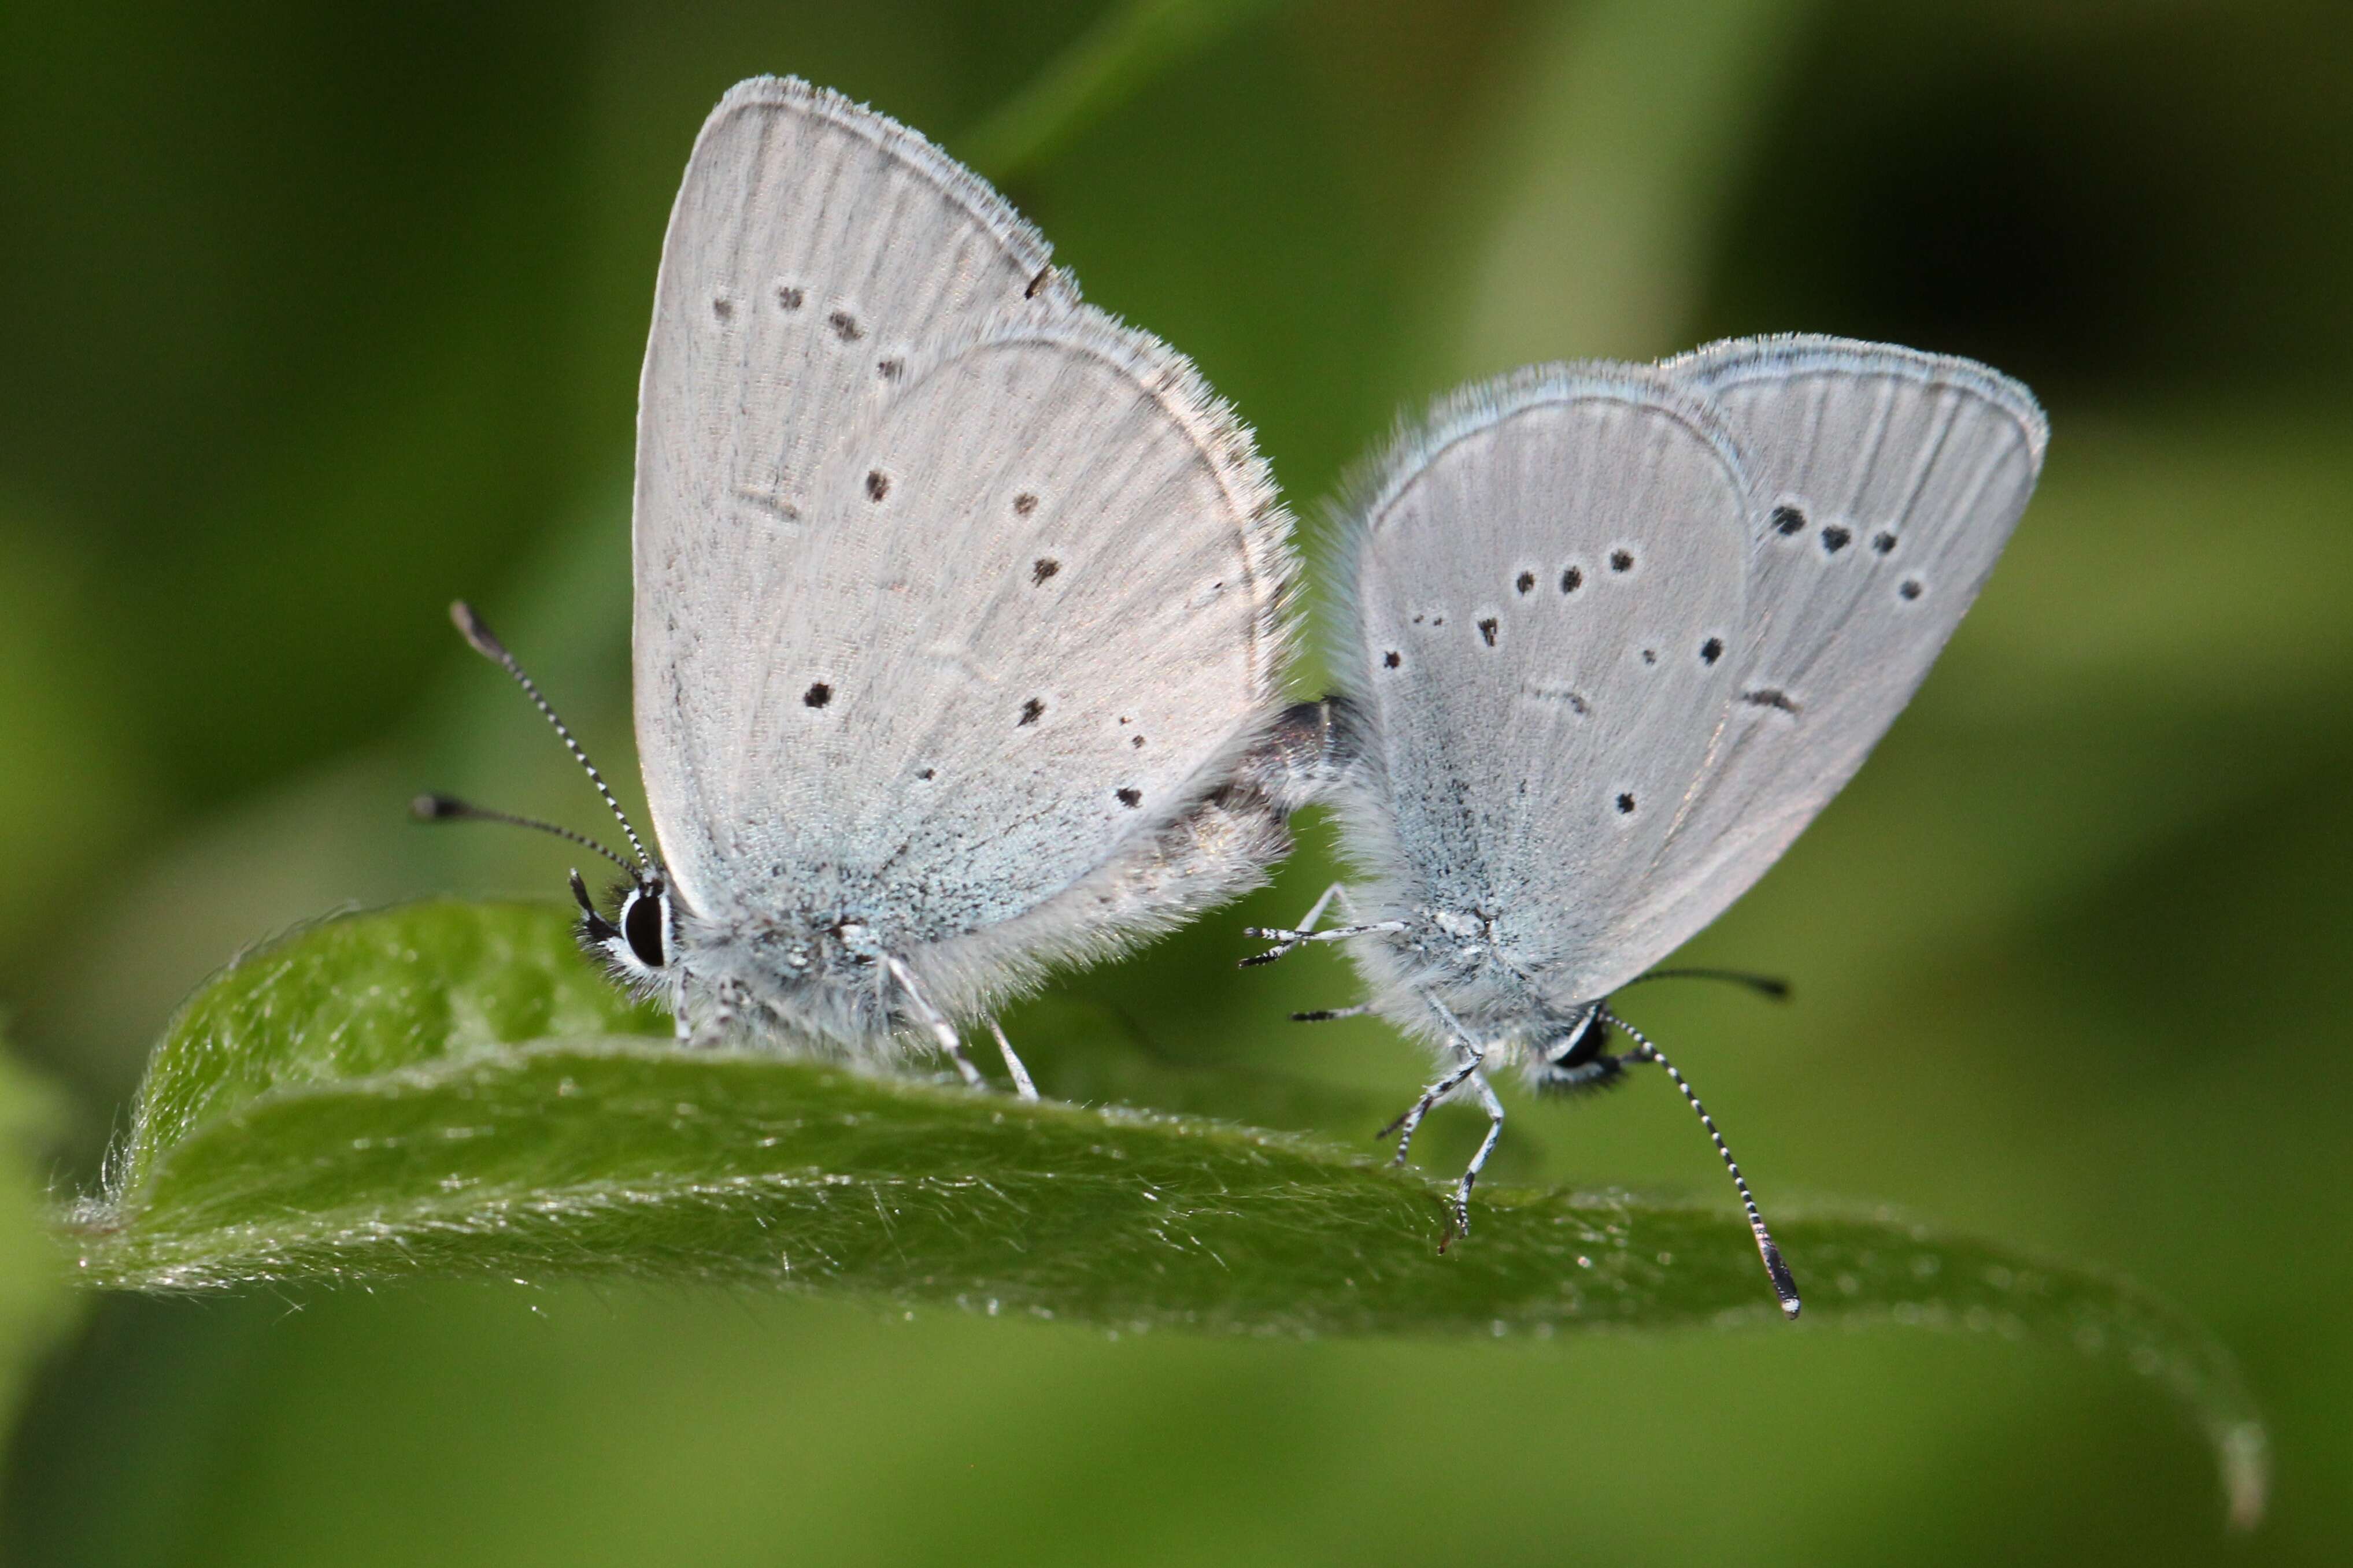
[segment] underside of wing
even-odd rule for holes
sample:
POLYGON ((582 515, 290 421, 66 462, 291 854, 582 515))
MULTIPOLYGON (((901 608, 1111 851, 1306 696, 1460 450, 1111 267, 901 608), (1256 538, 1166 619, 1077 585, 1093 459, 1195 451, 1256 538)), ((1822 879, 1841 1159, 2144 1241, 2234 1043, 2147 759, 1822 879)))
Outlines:
POLYGON ((1749 555, 1748 616, 1729 721, 1701 783, 1664 845, 1629 943, 1652 962, 1697 931, 1755 882, 1856 770, 1914 692, 1988 576, 2033 489, 2048 437, 2044 416, 2025 387, 1970 361, 1831 337, 1785 337, 1727 341, 1666 362, 1661 368, 1717 402, 1756 479, 1760 504, 1749 555))
MULTIPOLYGON (((814 469, 795 547, 745 554, 728 586, 672 632, 670 659, 638 701, 671 707, 688 811, 665 826, 665 843, 688 867, 722 868, 733 918, 794 926, 855 919, 905 954, 1015 921, 1163 833, 1199 802, 1272 711, 1280 692, 1281 612, 1292 573, 1287 519, 1246 431, 1174 350, 1089 308, 1062 303, 1000 321, 910 359, 901 383, 814 469)), ((715 877, 685 890, 704 910, 724 910, 715 877)), ((1147 896, 1113 917, 1149 926, 1158 900, 1147 896)))
POLYGON ((1546 367, 1459 393, 1384 458, 1350 513, 1344 542, 1350 607, 1333 666, 1360 715, 1362 759, 1343 800, 1351 849, 1368 872, 1369 918, 1465 920, 1489 931, 1503 962, 1562 1003, 1599 995, 1610 979, 1613 912, 1625 908, 1682 810, 1732 696, 1732 648, 1742 626, 1750 490, 1737 454, 1704 400, 1646 368, 1599 363, 1546 367))
POLYGON ((688 732, 696 718, 672 707, 670 691, 696 628, 744 591, 748 573, 808 548, 812 487, 818 466, 892 393, 923 347, 1013 308, 1071 308, 1076 294, 1065 275, 1050 268, 1048 246, 991 188, 914 132, 833 92, 795 80, 760 78, 733 89, 705 123, 688 166, 667 235, 640 392, 635 521, 636 668, 639 751, 657 832, 673 860, 696 786, 689 769, 710 764, 727 737, 688 732))

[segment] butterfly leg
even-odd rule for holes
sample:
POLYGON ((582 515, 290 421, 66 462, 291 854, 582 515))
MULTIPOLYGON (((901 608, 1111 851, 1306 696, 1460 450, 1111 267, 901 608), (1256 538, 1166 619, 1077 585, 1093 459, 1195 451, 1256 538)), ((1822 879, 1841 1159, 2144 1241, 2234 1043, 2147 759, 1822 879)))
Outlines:
POLYGON ((1459 1041, 1457 1048, 1464 1052, 1461 1062, 1428 1086, 1417 1101, 1397 1119, 1375 1135, 1378 1139, 1397 1135, 1399 1141, 1392 1163, 1401 1165, 1406 1163, 1411 1143, 1427 1113, 1478 1071, 1482 1057, 1459 1041))
POLYGON ((1442 1252, 1453 1238, 1468 1236, 1471 1226, 1468 1205, 1471 1193, 1488 1158, 1499 1140, 1504 1119, 1504 1107, 1483 1073, 1473 1072, 1470 1079, 1491 1121, 1486 1134, 1460 1179, 1456 1191, 1451 1234, 1440 1245, 1442 1252))
POLYGON ((1019 1099, 1037 1101, 1039 1095, 1024 1064, 1018 1057, 997 1019, 993 1015, 988 1021, 1019 1099))
POLYGON ((1272 962, 1294 950, 1308 933, 1314 932, 1326 909, 1335 899, 1345 902, 1346 898, 1344 885, 1336 881, 1325 889, 1302 920, 1295 932, 1266 928, 1245 928, 1245 936, 1272 940, 1280 936, 1297 937, 1274 951, 1243 961, 1243 967, 1272 962))
POLYGON ((1274 962, 1309 942, 1329 942, 1377 932, 1400 932, 1409 929, 1406 921, 1395 921, 1347 925, 1322 930, 1314 929, 1326 907, 1336 899, 1353 918, 1355 910, 1343 884, 1334 883, 1317 901, 1298 928, 1245 928, 1244 935, 1278 943, 1275 947, 1240 961, 1240 967, 1253 967, 1274 962))
POLYGON ((986 1082, 965 1055, 955 1026, 920 992, 907 965, 895 956, 885 955, 883 962, 892 978, 898 983, 919 1023, 931 1034, 938 1048, 951 1060, 968 1087, 984 1088, 986 1082))

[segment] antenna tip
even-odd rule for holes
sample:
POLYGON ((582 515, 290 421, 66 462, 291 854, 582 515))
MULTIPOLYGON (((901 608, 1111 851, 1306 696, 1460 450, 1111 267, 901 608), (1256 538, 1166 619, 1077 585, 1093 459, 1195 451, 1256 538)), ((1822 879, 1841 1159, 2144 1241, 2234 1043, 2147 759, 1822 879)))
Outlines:
POLYGON ((463 803, 450 796, 429 793, 417 795, 410 802, 410 814, 415 820, 425 822, 451 819, 467 815, 468 809, 463 803))
POLYGON ((1801 1302, 1798 1287, 1777 1246, 1768 1240, 1761 1240, 1760 1247, 1767 1271, 1786 1320, 1794 1321, 1800 1315, 1801 1302))
POLYGON ((449 612, 452 622, 471 647, 485 657, 501 663, 508 662, 509 656, 504 647, 481 619, 468 602, 459 598, 451 603, 449 612))

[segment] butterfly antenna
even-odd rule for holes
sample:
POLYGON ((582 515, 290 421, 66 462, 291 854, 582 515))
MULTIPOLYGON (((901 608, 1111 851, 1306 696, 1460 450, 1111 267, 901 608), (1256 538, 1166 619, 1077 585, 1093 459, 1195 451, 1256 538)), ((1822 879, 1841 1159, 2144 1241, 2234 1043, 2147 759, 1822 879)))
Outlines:
POLYGON ((1692 979, 1722 982, 1736 984, 1775 1000, 1787 1000, 1791 994, 1791 984, 1783 978, 1738 970, 1701 967, 1683 967, 1650 971, 1625 984, 1629 985, 1666 979, 1692 979))
POLYGON ((1767 1270, 1786 1317, 1793 1320, 1799 1316, 1801 1303, 1796 1283, 1768 1230, 1742 1173, 1721 1133, 1687 1081, 1667 1058, 1646 1037, 1615 1014, 1604 1010, 1599 1016, 1639 1044, 1639 1056, 1658 1063, 1671 1077, 1707 1131, 1739 1194, 1767 1270))
POLYGON ((466 601, 457 600, 450 606, 451 620, 474 649, 503 668, 514 679, 551 725, 616 817, 638 856, 641 867, 624 868, 650 870, 654 863, 607 784, 570 731, 515 658, 466 601))
POLYGON ((640 868, 602 844, 580 833, 545 821, 481 807, 448 795, 428 794, 417 796, 411 803, 411 816, 419 821, 476 820, 501 823, 544 832, 586 847, 614 862, 627 874, 637 878, 640 868))

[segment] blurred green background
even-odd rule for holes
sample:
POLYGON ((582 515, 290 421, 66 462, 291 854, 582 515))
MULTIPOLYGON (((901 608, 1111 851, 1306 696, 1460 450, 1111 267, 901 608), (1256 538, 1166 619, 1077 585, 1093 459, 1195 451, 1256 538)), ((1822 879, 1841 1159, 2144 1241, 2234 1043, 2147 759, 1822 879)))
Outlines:
MULTIPOLYGON (((636 376, 666 208, 701 117, 738 77, 793 71, 876 103, 997 176, 1098 301, 1177 343, 1245 413, 1303 512, 1398 413, 1464 377, 1562 354, 1659 355, 1722 333, 1815 329, 1978 355, 2034 385, 2055 430, 2045 483, 1991 587, 1875 760, 1771 876, 1691 951, 1795 978, 1788 1008, 1698 987, 1645 989, 1634 1011, 1704 1088, 1768 1209, 1858 1198, 2131 1272, 2174 1297, 2233 1346, 2275 1426, 2274 1518, 2226 1547, 2208 1455, 2152 1389, 2059 1351, 1887 1330, 1491 1344, 1209 1342, 677 1289, 454 1286, 205 1302, 97 1302, 36 1367, 10 1442, 0 1533, 9 1562, 115 1563, 1982 1562, 2342 1562, 2353 1535, 2353 1177, 2347 881, 2353 845, 2353 12, 2336 0, 1885 5, 1827 0, 1332 0, 1247 4, 120 6, 22 0, 0 26, 0 989, 17 1057, 47 1083, 0 1096, 60 1194, 86 1185, 174 1001, 240 947, 324 910, 437 892, 557 894, 565 854, 527 837, 412 829, 402 805, 429 785, 596 827, 595 802, 522 702, 449 632, 447 600, 477 600, 621 776, 628 762, 627 508, 636 376)), ((1355 997, 1334 954, 1239 975, 1241 923, 1294 917, 1329 877, 1328 834, 1315 822, 1274 888, 1124 965, 1072 977, 1009 1027, 1178 1063, 1240 1106, 1401 1105, 1423 1061, 1376 1023, 1292 1030, 1285 1012, 1355 997)), ((1672 1094, 1650 1079, 1605 1101, 1516 1107, 1499 1175, 1718 1192, 1721 1173, 1672 1094)), ((1455 1120, 1423 1152, 1448 1165, 1471 1131, 1455 1120)))

